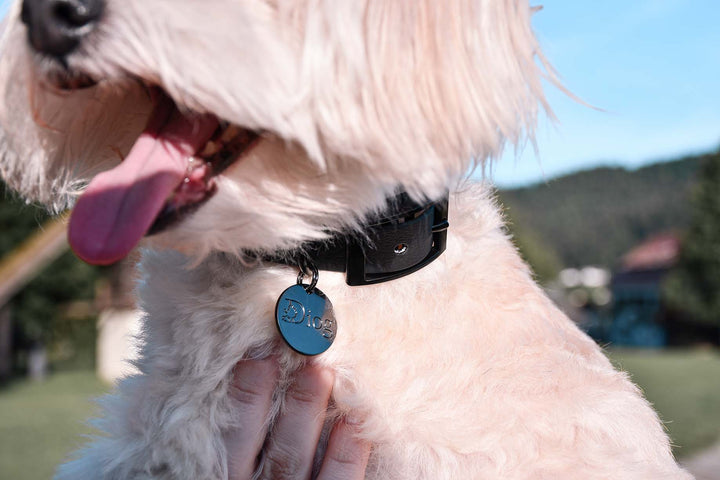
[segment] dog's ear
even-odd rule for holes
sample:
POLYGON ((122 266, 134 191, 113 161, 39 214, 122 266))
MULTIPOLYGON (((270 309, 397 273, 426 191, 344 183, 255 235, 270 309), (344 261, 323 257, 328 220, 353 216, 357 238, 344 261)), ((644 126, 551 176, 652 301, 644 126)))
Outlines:
POLYGON ((367 163, 382 162, 369 170, 409 179, 413 170, 417 181, 406 187, 418 187, 428 193, 448 180, 446 172, 463 175, 471 164, 497 155, 506 140, 517 144, 527 133, 532 134, 538 111, 545 106, 541 83, 546 67, 531 27, 532 9, 525 0, 425 0, 403 1, 367 0, 363 2, 322 2, 324 8, 309 8, 305 25, 304 73, 315 91, 318 131, 331 150, 350 152, 367 163))
POLYGON ((149 101, 134 90, 128 93, 117 87, 109 88, 96 87, 71 93, 58 90, 38 78, 45 66, 31 55, 27 42, 24 28, 17 18, 17 7, 9 16, 0 46, 0 175, 12 189, 16 190, 29 201, 42 203, 57 212, 71 205, 78 190, 96 173, 119 161, 141 129, 149 108, 149 101))

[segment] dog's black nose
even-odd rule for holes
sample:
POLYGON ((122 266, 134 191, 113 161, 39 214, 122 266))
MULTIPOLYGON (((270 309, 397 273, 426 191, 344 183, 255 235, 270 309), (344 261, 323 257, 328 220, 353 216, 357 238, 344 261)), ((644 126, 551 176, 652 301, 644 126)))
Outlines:
POLYGON ((21 18, 28 28, 28 35, 31 45, 39 52, 58 57, 62 57, 70 53, 79 45, 82 38, 92 31, 103 11, 104 0, 23 0, 21 18))

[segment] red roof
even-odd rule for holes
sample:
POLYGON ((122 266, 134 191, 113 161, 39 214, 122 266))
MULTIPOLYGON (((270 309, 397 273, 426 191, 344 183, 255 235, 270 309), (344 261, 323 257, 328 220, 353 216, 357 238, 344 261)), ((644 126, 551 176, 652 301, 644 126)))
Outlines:
POLYGON ((623 270, 645 270, 665 268, 669 268, 675 264, 679 254, 681 242, 679 235, 675 233, 663 233, 651 237, 647 240, 634 248, 624 255, 622 261, 622 266, 623 270))

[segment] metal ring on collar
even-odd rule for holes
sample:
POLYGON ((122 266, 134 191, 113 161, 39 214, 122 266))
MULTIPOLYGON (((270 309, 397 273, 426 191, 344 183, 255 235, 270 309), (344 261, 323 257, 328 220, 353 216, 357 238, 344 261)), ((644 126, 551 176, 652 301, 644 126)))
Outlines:
POLYGON ((297 285, 303 285, 302 281, 305 276, 311 277, 311 283, 307 286, 305 286, 305 290, 310 293, 314 290, 318 282, 319 277, 319 273, 317 267, 311 262, 304 262, 303 261, 304 265, 299 265, 299 272, 297 278, 297 285))

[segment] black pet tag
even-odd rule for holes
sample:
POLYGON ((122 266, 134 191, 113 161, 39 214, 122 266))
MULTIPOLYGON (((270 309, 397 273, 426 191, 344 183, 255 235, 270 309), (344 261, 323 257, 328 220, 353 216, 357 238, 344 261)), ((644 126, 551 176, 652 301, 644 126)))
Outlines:
POLYGON ((317 270, 313 269, 313 282, 309 285, 302 283, 303 272, 299 273, 297 284, 286 289, 278 299, 275 312, 277 325, 281 335, 287 344, 298 353, 309 356, 317 355, 324 352, 333 344, 337 331, 337 325, 334 315, 332 304, 322 291, 315 287, 317 280, 317 270))

